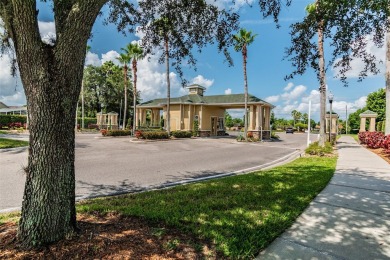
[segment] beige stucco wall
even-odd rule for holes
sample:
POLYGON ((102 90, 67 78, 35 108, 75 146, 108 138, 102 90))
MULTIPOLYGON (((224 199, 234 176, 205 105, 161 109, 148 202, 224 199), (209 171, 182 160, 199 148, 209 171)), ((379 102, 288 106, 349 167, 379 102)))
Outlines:
POLYGON ((211 130, 211 117, 218 117, 218 118, 222 117, 223 119, 224 115, 225 109, 217 107, 205 106, 203 106, 202 116, 201 121, 201 130, 211 130))
POLYGON ((180 130, 181 114, 180 105, 170 105, 170 130, 173 131, 180 130))

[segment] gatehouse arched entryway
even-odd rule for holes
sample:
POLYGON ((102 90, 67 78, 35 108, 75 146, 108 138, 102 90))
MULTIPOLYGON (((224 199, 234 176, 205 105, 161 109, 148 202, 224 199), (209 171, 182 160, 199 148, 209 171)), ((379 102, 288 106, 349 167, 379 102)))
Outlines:
POLYGON ((378 115, 378 114, 372 111, 368 110, 365 111, 359 115, 361 119, 359 132, 366 132, 366 120, 367 118, 370 120, 369 127, 369 132, 375 132, 376 130, 376 119, 378 115))

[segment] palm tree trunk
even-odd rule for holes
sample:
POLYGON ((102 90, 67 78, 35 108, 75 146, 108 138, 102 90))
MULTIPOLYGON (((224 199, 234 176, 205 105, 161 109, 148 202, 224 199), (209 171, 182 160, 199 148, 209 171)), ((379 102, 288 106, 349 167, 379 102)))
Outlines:
POLYGON ((244 120, 244 129, 245 141, 247 141, 248 133, 247 135, 248 129, 248 115, 247 111, 248 101, 248 93, 247 74, 246 68, 247 60, 247 53, 246 44, 245 46, 244 44, 242 53, 243 55, 243 61, 244 79, 244 100, 245 106, 244 104, 245 109, 244 120))
POLYGON ((166 54, 165 57, 166 61, 166 65, 167 89, 167 117, 166 127, 168 135, 169 137, 170 135, 170 87, 169 68, 169 50, 168 39, 166 35, 165 38, 165 50, 166 54))
POLYGON ((127 66, 125 63, 124 68, 124 104, 123 121, 123 125, 122 129, 125 130, 126 128, 126 122, 127 106, 128 102, 127 101, 127 82, 128 84, 127 75, 127 66))
POLYGON ((319 87, 320 93, 320 138, 319 142, 320 146, 324 146, 325 144, 326 134, 325 130, 326 124, 325 120, 326 108, 326 79, 325 68, 324 49, 323 45, 324 41, 323 30, 324 22, 322 19, 319 24, 318 31, 318 40, 319 62, 319 71, 320 89, 319 87))
POLYGON ((137 119, 136 114, 137 94, 137 90, 136 86, 137 80, 137 63, 136 59, 133 59, 133 112, 133 135, 135 134, 136 126, 136 121, 137 119))
MULTIPOLYGON (((386 38, 387 45, 386 52, 386 101, 385 120, 385 134, 388 135, 390 134, 390 33, 388 30, 386 38)), ((389 25, 390 23, 390 17, 389 15, 388 19, 389 25)))

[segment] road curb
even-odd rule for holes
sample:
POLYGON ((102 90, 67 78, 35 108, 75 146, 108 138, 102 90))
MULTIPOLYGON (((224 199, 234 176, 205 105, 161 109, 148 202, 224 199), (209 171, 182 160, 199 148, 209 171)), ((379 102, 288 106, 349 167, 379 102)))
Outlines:
POLYGON ((172 188, 176 186, 183 185, 205 181, 215 179, 245 174, 256 171, 261 170, 269 169, 292 161, 301 156, 303 152, 298 149, 293 152, 274 161, 257 166, 244 169, 232 172, 203 177, 196 178, 192 178, 179 181, 166 183, 161 185, 138 189, 138 190, 116 192, 105 195, 90 196, 82 197, 75 200, 77 201, 81 201, 90 199, 107 197, 123 195, 128 194, 133 194, 151 191, 172 188))
MULTIPOLYGON (((285 164, 294 160, 297 158, 302 156, 303 150, 297 149, 291 153, 286 155, 271 162, 256 166, 232 172, 225 173, 209 176, 196 178, 192 178, 174 182, 170 182, 166 183, 156 186, 152 186, 135 190, 122 191, 118 192, 111 193, 104 195, 88 196, 77 198, 76 197, 76 201, 82 201, 91 199, 123 195, 128 194, 133 194, 151 191, 155 190, 159 190, 171 188, 176 186, 189 184, 199 182, 227 177, 241 175, 260 170, 264 170, 279 166, 285 164)), ((0 210, 0 213, 8 213, 21 210, 21 207, 16 207, 0 210)), ((21 149, 19 148, 10 148, 13 149, 21 149)))

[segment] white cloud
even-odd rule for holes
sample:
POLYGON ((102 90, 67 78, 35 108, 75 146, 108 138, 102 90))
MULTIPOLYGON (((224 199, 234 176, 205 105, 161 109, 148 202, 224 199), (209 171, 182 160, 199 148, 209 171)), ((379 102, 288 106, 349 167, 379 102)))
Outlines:
POLYGON ((200 75, 196 76, 196 77, 192 79, 192 84, 197 84, 202 86, 206 88, 207 90, 214 82, 214 80, 210 80, 205 78, 201 75, 200 75))
POLYGON ((8 106, 21 106, 26 105, 27 102, 26 99, 24 92, 24 90, 16 90, 13 95, 3 96, 0 93, 0 101, 7 105, 8 106))
MULTIPOLYGON (((363 61, 359 58, 355 58, 351 61, 350 66, 351 64, 351 70, 349 70, 346 74, 347 78, 358 78, 361 71, 364 70, 365 65, 363 61)), ((378 59, 382 59, 382 61, 385 56, 386 58, 385 50, 385 46, 381 47, 383 48, 378 48, 374 43, 370 37, 366 37, 366 40, 368 40, 367 45, 365 49, 367 53, 375 55, 378 59)), ((383 74, 385 70, 385 62, 380 63, 379 60, 377 63, 376 61, 377 69, 378 67, 383 74)), ((332 68, 333 76, 336 76, 339 72, 334 68, 332 68)), ((335 63, 339 62, 342 59, 336 59, 335 63)), ((369 73, 368 76, 375 76, 371 73, 369 73)))
POLYGON ((288 91, 295 85, 291 82, 290 81, 284 89, 284 91, 288 91))
MULTIPOLYGON (((141 97, 142 101, 145 101, 157 98, 161 98, 166 97, 167 90, 166 73, 164 64, 158 64, 158 55, 162 53, 158 52, 157 51, 156 55, 146 57, 138 62, 138 71, 137 75, 138 79, 137 83, 137 87, 140 92, 141 97)), ((171 95, 172 97, 180 95, 186 91, 181 87, 178 79, 176 74, 170 71, 170 75, 171 95)))
POLYGON ((232 90, 229 88, 224 91, 225 95, 229 95, 232 94, 232 90))
POLYGON ((231 118, 238 118, 242 119, 244 116, 244 109, 228 109, 226 110, 230 115, 231 116, 233 117, 231 118))
POLYGON ((0 59, 0 101, 8 105, 25 105, 26 101, 19 74, 17 74, 15 78, 11 74, 10 68, 11 64, 11 60, 8 55, 3 55, 0 59))
POLYGON ((101 60, 100 60, 98 55, 94 53, 88 51, 86 55, 85 66, 89 65, 96 66, 100 66, 102 64, 101 60))
MULTIPOLYGON (((282 99, 287 101, 288 102, 292 101, 297 99, 303 95, 307 88, 308 87, 306 87, 302 85, 298 85, 290 92, 286 92, 281 95, 282 99)), ((291 88, 292 87, 288 88, 291 89, 291 88)))
POLYGON ((219 9, 230 8, 237 10, 242 7, 246 5, 247 6, 249 6, 253 4, 254 0, 237 0, 233 2, 229 0, 206 0, 207 3, 210 4, 217 6, 219 9))
MULTIPOLYGON (((26 105, 26 100, 20 77, 18 73, 15 78, 11 74, 11 64, 10 59, 7 55, 3 55, 0 59, 0 101, 1 101, 8 105, 26 105)), ((43 41, 49 44, 55 40, 55 26, 54 22, 48 22, 38 21, 38 24, 41 37, 43 41)), ((0 22, 0 28, 1 26, 1 21, 0 22)))
POLYGON ((280 97, 280 95, 276 95, 274 96, 270 96, 265 98, 265 102, 266 101, 270 103, 274 103, 279 101, 280 97))
POLYGON ((48 43, 46 44, 54 45, 54 43, 56 39, 55 23, 53 22, 48 22, 38 21, 38 24, 41 37, 43 42, 48 43))
POLYGON ((101 63, 103 64, 108 61, 112 61, 114 64, 119 65, 120 65, 120 62, 116 59, 120 56, 119 53, 113 50, 109 51, 107 53, 103 54, 102 55, 101 63))

